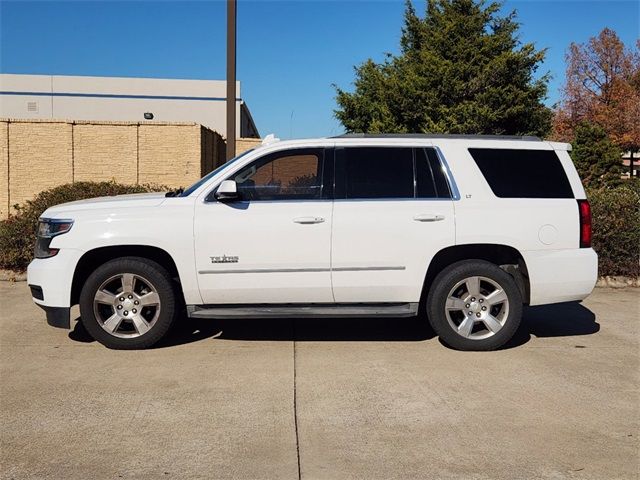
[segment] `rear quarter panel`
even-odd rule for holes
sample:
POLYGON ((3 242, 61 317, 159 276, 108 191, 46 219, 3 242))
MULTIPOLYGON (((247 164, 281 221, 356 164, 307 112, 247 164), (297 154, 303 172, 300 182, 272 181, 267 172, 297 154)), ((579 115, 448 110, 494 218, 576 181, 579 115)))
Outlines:
MULTIPOLYGON (((475 141, 457 142, 444 140, 436 144, 446 158, 461 195, 460 201, 455 202, 456 228, 456 244, 499 244, 513 247, 521 253, 527 266, 531 286, 530 305, 579 299, 586 297, 593 287, 597 273, 597 260, 592 249, 579 249, 579 219, 577 202, 575 198, 565 199, 499 198, 493 192, 469 152, 469 147, 554 150, 553 145, 548 142, 498 141, 475 141)), ((556 150, 576 198, 584 198, 585 193, 567 150, 556 150)), ((526 169, 519 174, 526 175, 526 169)), ((527 168, 536 168, 535 164, 527 168)))
MULTIPOLYGON (((495 196, 469 152, 468 148, 513 148, 551 150, 551 146, 547 142, 489 141, 447 142, 443 141, 439 146, 449 165, 461 195, 460 201, 455 202, 456 214, 456 244, 483 243, 498 243, 514 247, 520 251, 578 248, 579 221, 576 199, 566 199, 499 198, 495 196)), ((579 193, 585 194, 581 187, 579 193)))

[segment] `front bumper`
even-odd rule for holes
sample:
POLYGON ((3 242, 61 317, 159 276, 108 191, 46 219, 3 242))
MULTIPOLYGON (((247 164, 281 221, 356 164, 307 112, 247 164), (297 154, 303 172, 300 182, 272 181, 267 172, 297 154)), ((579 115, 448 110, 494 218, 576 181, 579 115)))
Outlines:
POLYGON ((51 326, 59 328, 70 329, 70 307, 50 307, 39 305, 46 313, 46 317, 47 323, 51 326))

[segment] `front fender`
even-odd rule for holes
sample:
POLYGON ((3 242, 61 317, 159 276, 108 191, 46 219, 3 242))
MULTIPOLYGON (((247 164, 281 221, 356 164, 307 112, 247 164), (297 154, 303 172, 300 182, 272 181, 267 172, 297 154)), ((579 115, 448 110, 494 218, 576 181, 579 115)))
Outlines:
MULTIPOLYGON (((69 215, 75 222, 69 233, 55 237, 52 241, 51 247, 60 249, 60 253, 70 250, 76 250, 82 253, 73 262, 74 271, 80 257, 84 254, 102 248, 109 247, 116 248, 124 246, 152 247, 162 250, 171 257, 176 266, 186 301, 192 304, 202 303, 197 283, 194 256, 193 227, 193 203, 179 202, 173 205, 164 205, 160 207, 132 208, 114 211, 97 210, 92 212, 79 212, 75 215, 69 215)), ((66 295, 70 298, 71 287, 66 295)))

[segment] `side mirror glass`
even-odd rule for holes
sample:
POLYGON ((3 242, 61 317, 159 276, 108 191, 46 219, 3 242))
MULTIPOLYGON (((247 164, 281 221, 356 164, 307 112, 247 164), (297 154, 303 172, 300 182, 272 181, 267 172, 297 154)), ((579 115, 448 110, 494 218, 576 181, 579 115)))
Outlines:
POLYGON ((223 202, 235 201, 240 199, 240 195, 237 189, 237 183, 233 180, 224 180, 219 186, 215 193, 216 200, 223 202))

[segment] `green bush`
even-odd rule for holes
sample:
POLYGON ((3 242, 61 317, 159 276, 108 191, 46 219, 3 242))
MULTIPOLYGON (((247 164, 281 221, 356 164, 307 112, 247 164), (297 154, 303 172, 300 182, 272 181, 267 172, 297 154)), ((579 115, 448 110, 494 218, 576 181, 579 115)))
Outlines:
POLYGON ((117 183, 113 182, 80 182, 62 185, 42 192, 33 199, 22 205, 15 205, 16 212, 8 218, 0 222, 0 269, 5 269, 17 271, 24 271, 32 258, 38 222, 38 219, 45 210, 52 206, 67 202, 96 197, 169 190, 165 187, 154 185, 125 185, 117 183))
POLYGON ((625 181, 620 178, 624 168, 621 161, 621 151, 611 140, 604 129, 598 125, 584 122, 577 125, 571 156, 584 186, 590 188, 614 187, 625 181))
POLYGON ((599 255, 599 276, 615 275, 640 276, 640 182, 636 181, 628 182, 618 187, 589 190, 587 194, 592 207, 593 239, 593 247, 599 255))

